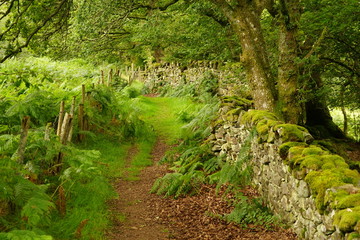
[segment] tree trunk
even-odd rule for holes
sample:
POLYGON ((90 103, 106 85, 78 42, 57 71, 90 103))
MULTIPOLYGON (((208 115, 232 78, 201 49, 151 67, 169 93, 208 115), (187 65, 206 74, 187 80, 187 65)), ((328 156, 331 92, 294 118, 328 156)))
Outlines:
MULTIPOLYGON (((306 102, 305 106, 306 110, 306 125, 310 131, 311 134, 316 138, 327 138, 331 137, 340 138, 346 138, 345 134, 342 131, 333 121, 331 115, 324 98, 320 95, 314 94, 314 97, 306 102)), ((322 68, 319 64, 318 66, 314 66, 311 74, 311 78, 314 82, 313 91, 322 87, 321 73, 320 69, 322 68)))
POLYGON ((243 10, 238 11, 237 19, 233 24, 240 37, 242 48, 241 60, 244 65, 249 83, 252 90, 252 95, 256 109, 274 111, 275 103, 275 83, 270 71, 270 67, 264 40, 261 29, 260 22, 260 17, 257 15, 255 10, 247 9, 247 11, 243 10))
POLYGON ((297 24, 300 18, 300 10, 299 1, 293 0, 282 0, 280 4, 280 16, 279 43, 278 45, 279 49, 278 83, 279 103, 278 105, 285 122, 296 124, 303 124, 303 110, 300 103, 298 93, 299 64, 296 61, 298 54, 298 43, 296 39, 297 37, 298 28, 297 24))
POLYGON ((265 45, 265 41, 262 32, 260 22, 260 17, 263 7, 257 5, 256 1, 248 1, 239 3, 236 7, 231 7, 226 1, 214 0, 214 2, 220 6, 229 21, 240 41, 242 49, 242 54, 240 58, 244 66, 250 86, 252 90, 252 96, 254 100, 255 109, 274 111, 276 97, 275 82, 271 73, 268 55, 265 45))

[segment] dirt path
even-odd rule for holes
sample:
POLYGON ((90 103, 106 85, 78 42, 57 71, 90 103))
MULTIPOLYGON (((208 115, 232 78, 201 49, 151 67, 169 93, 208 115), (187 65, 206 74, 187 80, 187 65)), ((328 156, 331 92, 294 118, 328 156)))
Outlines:
MULTIPOLYGON (((130 174, 125 171, 122 179, 118 179, 113 184, 120 198, 112 200, 109 204, 112 215, 113 226, 106 234, 107 239, 112 240, 160 240, 173 239, 184 240, 188 239, 209 240, 227 240, 254 239, 271 240, 275 239, 284 240, 295 240, 296 236, 290 231, 284 229, 278 228, 270 230, 260 226, 250 226, 247 228, 242 228, 238 225, 226 222, 217 217, 228 213, 232 210, 228 201, 215 193, 215 186, 206 185, 202 187, 200 193, 196 195, 178 199, 166 198, 154 194, 150 194, 150 190, 153 184, 156 179, 163 176, 169 171, 166 165, 159 165, 158 162, 169 148, 163 139, 158 139, 151 154, 152 156, 153 165, 142 170, 138 180, 130 180, 126 177, 130 174)), ((130 168, 132 157, 140 150, 135 147, 131 147, 128 152, 127 162, 124 169, 130 168)), ((165 113, 167 106, 165 101, 157 101, 159 107, 156 113, 165 113)), ((162 122, 161 124, 156 124, 160 129, 165 127, 170 124, 162 122)), ((244 194, 253 194, 253 189, 244 190, 244 194)), ((166 135, 171 133, 159 131, 158 134, 166 135)), ((158 121, 158 119, 154 119, 148 118, 152 121, 158 121)), ((155 114, 153 115, 159 117, 163 115, 155 114)))
MULTIPOLYGON (((153 203, 161 197, 149 193, 153 183, 156 179, 162 176, 166 173, 166 166, 161 166, 157 164, 165 152, 167 147, 163 140, 158 140, 153 150, 152 155, 153 165, 142 170, 139 181, 130 181, 122 179, 118 179, 114 184, 114 186, 119 195, 119 199, 112 200, 109 204, 112 214, 112 218, 114 225, 107 234, 107 239, 118 240, 118 239, 135 240, 147 240, 168 239, 169 231, 165 225, 159 222, 159 218, 155 215, 153 203)), ((130 148, 128 155, 127 161, 131 161, 131 157, 135 154, 137 148, 130 148)), ((128 163, 125 165, 129 166, 131 164, 128 163)), ((155 208, 160 208, 160 205, 155 208)))
MULTIPOLYGON (((156 164, 161 158, 168 147, 162 140, 158 140, 152 153, 152 157, 155 164, 144 169, 141 174, 139 181, 117 180, 114 185, 119 195, 119 199, 114 200, 109 203, 112 214, 112 218, 114 225, 107 234, 107 239, 115 240, 157 240, 174 239, 183 240, 187 239, 210 240, 216 240, 255 239, 270 240, 276 239, 285 240, 295 240, 296 236, 291 231, 279 228, 270 231, 265 228, 257 226, 253 226, 249 228, 242 228, 237 225, 228 223, 212 216, 227 213, 231 211, 226 200, 215 194, 215 186, 203 186, 199 195, 178 199, 165 198, 149 193, 155 179, 164 176, 168 170, 166 166, 156 164)), ((129 156, 133 156, 137 149, 131 147, 129 151, 129 156)))

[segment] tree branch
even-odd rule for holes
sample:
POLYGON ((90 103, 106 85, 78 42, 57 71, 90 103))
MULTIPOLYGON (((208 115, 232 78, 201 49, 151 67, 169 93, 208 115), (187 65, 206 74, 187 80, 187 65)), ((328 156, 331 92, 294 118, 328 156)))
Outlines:
POLYGON ((311 49, 302 60, 303 60, 304 63, 304 60, 309 59, 311 56, 321 44, 324 39, 327 32, 327 27, 325 27, 322 32, 320 36, 317 40, 313 45, 311 49))
MULTIPOLYGON (((0 21, 9 14, 14 4, 15 0, 11 0, 10 5, 6 11, 7 12, 1 12, 0 14, 2 14, 1 19, 0 17, 0 21)), ((5 3, 4 1, 3 3, 1 3, 0 7, 5 3)))
POLYGON ((352 73, 359 77, 360 77, 360 73, 358 72, 357 71, 346 64, 337 60, 326 57, 320 57, 321 60, 324 60, 329 62, 332 63, 336 64, 348 70, 352 73))
POLYGON ((27 47, 32 39, 41 29, 45 27, 45 25, 59 13, 65 4, 65 3, 69 1, 70 0, 62 0, 54 12, 44 19, 42 23, 35 28, 32 33, 30 33, 25 42, 25 43, 19 46, 14 50, 13 50, 6 55, 1 59, 0 58, 0 63, 2 63, 11 57, 22 51, 23 48, 27 47))

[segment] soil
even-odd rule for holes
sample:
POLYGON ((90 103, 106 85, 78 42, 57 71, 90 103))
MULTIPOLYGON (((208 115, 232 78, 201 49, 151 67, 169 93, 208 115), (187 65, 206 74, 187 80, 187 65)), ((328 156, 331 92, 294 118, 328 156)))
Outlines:
MULTIPOLYGON (((214 216, 220 214, 228 213, 231 209, 229 202, 223 199, 220 194, 215 194, 215 187, 206 185, 202 187, 197 195, 187 197, 178 199, 167 198, 149 193, 153 183, 156 179, 165 175, 168 171, 167 166, 157 164, 169 147, 160 138, 157 143, 152 153, 154 165, 143 169, 139 181, 131 181, 120 179, 113 183, 119 195, 119 199, 115 199, 108 203, 112 214, 113 227, 106 234, 107 239, 143 240, 188 239, 210 240, 220 239, 224 240, 229 239, 260 239, 267 240, 274 239, 293 240, 297 237, 292 231, 276 227, 271 230, 261 226, 248 226, 244 228, 235 224, 228 223, 214 216)), ((246 195, 253 195, 257 193, 251 188, 245 188, 242 192, 246 195)), ((128 161, 130 161, 137 149, 131 148, 128 154, 128 161)))

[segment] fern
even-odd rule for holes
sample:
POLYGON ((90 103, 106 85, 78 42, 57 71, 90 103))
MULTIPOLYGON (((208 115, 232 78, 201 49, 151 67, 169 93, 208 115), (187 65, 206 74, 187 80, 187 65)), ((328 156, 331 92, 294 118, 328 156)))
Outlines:
POLYGON ((260 199, 256 199, 250 200, 243 196, 236 204, 232 212, 223 216, 223 219, 229 222, 234 222, 241 225, 245 227, 249 224, 253 224, 263 226, 270 229, 272 225, 278 221, 278 220, 262 202, 260 199))
POLYGON ((25 230, 13 230, 13 231, 6 233, 0 233, 0 239, 7 240, 53 240, 53 238, 51 236, 47 235, 39 234, 33 231, 25 230))
POLYGON ((246 138, 243 146, 240 150, 237 161, 235 163, 227 162, 222 166, 220 171, 210 176, 211 182, 217 182, 217 189, 219 189, 222 185, 226 184, 230 184, 231 187, 239 187, 244 186, 250 183, 252 174, 252 168, 248 162, 251 157, 251 142, 255 135, 255 131, 252 131, 248 137, 246 138))
POLYGON ((33 197, 31 198, 30 198, 22 209, 21 213, 21 217, 26 220, 29 225, 33 227, 37 226, 41 221, 41 224, 49 224, 50 220, 50 216, 49 216, 51 209, 55 208, 55 204, 50 201, 48 197, 45 198, 33 197))

